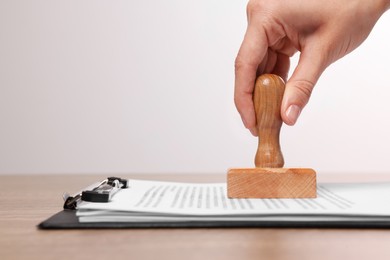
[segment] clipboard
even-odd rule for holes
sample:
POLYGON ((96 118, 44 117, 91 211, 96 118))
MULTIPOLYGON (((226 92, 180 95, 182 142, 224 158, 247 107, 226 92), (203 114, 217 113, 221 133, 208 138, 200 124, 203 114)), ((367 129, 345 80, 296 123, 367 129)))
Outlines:
POLYGON ((39 224, 37 228, 46 230, 55 229, 117 229, 140 228, 382 228, 390 228, 390 222, 386 221, 380 222, 376 221, 368 222, 350 221, 328 222, 324 221, 312 222, 306 222, 302 221, 298 222, 294 221, 288 222, 273 221, 263 222, 250 222, 246 221, 240 222, 235 221, 231 222, 220 221, 208 222, 195 221, 189 222, 156 222, 152 223, 148 222, 139 222, 135 223, 129 222, 116 222, 94 223, 80 223, 74 211, 70 210, 63 210, 44 221, 39 224))
POLYGON ((278 220, 262 221, 226 221, 222 220, 214 221, 199 221, 195 220, 187 221, 178 221, 160 222, 156 221, 134 222, 80 222, 76 214, 77 210, 77 202, 83 200, 93 202, 109 202, 119 190, 128 188, 128 180, 123 179, 116 177, 109 177, 98 185, 90 190, 85 190, 74 196, 64 195, 64 209, 37 225, 39 229, 112 229, 135 228, 252 228, 343 228, 390 228, 390 217, 389 221, 367 220, 363 221, 355 220, 325 221, 308 221, 286 220, 282 221, 278 220))

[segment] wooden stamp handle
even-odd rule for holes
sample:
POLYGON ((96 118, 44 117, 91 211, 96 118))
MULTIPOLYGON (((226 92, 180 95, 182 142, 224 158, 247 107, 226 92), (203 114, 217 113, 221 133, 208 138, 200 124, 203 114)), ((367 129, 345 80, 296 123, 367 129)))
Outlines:
POLYGON ((255 163, 256 167, 265 168, 282 168, 284 164, 284 161, 280 146, 279 137, 281 127, 283 122, 281 118, 280 109, 285 87, 285 83, 279 76, 271 74, 264 74, 257 78, 254 91, 254 103, 256 115, 258 133, 259 137, 258 143, 258 147, 255 159, 255 163))

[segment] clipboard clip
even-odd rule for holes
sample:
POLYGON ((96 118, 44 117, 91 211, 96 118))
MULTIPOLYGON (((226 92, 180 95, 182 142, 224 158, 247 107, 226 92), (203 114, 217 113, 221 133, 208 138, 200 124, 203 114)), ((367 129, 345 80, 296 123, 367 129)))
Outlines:
POLYGON ((116 177, 109 177, 104 180, 96 187, 91 190, 85 190, 73 197, 66 193, 63 195, 64 203, 63 209, 69 209, 74 210, 77 208, 77 204, 80 200, 84 201, 93 202, 100 202, 102 203, 109 202, 116 193, 121 189, 128 188, 128 180, 116 177))

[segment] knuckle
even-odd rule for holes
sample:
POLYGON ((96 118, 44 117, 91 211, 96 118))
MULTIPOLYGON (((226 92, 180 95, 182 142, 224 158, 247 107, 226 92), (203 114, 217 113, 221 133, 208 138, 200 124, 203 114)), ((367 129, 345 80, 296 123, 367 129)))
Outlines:
POLYGON ((309 80, 305 80, 301 79, 303 80, 297 80, 295 84, 294 85, 295 90, 297 91, 299 96, 301 100, 299 101, 302 102, 304 104, 306 104, 311 96, 315 83, 309 80))
POLYGON ((244 66, 245 67, 243 60, 238 56, 237 57, 235 60, 234 64, 235 70, 236 72, 241 70, 244 66))
POLYGON ((243 61, 238 55, 236 59, 235 58, 234 66, 236 74, 245 69, 246 66, 247 68, 247 63, 244 61, 243 61))
POLYGON ((263 0, 250 0, 247 5, 247 14, 250 14, 255 11, 259 11, 264 9, 266 5, 265 1, 263 0))
POLYGON ((277 12, 279 9, 283 8, 282 3, 279 2, 281 1, 263 0, 249 0, 246 10, 248 18, 252 16, 252 14, 257 14, 258 18, 260 17, 263 18, 269 16, 273 13, 277 12), (260 16, 258 15, 261 14, 260 16))
POLYGON ((246 71, 256 71, 257 69, 258 64, 254 61, 249 60, 242 58, 240 54, 239 54, 235 60, 234 65, 236 75, 246 71))

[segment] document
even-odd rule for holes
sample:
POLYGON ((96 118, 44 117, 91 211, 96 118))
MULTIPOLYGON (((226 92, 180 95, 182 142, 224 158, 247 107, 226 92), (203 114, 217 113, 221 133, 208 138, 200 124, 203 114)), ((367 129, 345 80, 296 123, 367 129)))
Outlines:
POLYGON ((76 215, 81 223, 104 222, 168 222, 217 221, 242 222, 249 221, 253 222, 270 221, 351 221, 390 221, 390 182, 380 183, 331 183, 317 184, 317 198, 312 199, 229 199, 226 192, 227 190, 226 183, 209 183, 205 184, 135 180, 129 179, 129 188, 120 190, 109 203, 82 202, 78 204, 76 215))

